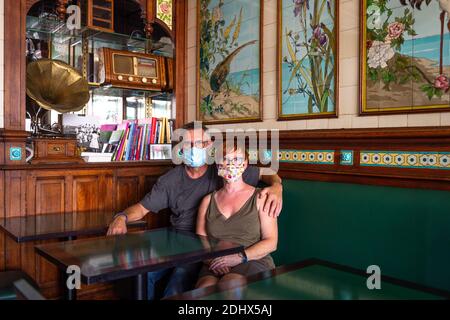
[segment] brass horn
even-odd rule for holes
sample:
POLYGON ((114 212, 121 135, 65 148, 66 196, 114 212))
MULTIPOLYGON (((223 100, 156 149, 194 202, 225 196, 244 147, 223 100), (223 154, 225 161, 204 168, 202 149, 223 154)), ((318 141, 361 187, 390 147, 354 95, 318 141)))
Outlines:
POLYGON ((54 110, 62 113, 79 111, 87 104, 90 98, 88 82, 79 72, 69 65, 59 60, 41 59, 28 64, 26 76, 27 95, 37 103, 42 108, 48 110, 54 110))

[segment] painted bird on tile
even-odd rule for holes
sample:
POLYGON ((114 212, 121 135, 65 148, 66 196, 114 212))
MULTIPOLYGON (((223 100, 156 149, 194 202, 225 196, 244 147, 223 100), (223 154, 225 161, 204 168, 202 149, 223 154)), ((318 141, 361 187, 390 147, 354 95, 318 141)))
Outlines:
POLYGON ((242 45, 236 49, 231 53, 221 62, 216 66, 211 75, 210 80, 210 87, 214 93, 218 93, 225 82, 230 72, 230 65, 233 60, 241 50, 248 46, 256 43, 258 41, 254 40, 246 43, 242 45))
MULTIPOLYGON (((450 17, 450 0, 438 0, 440 8, 442 11, 440 15, 441 29, 440 53, 440 66, 439 71, 442 76, 443 73, 443 61, 444 39, 444 33, 445 19, 447 15, 450 17)), ((408 3, 414 8, 421 10, 421 7, 424 2, 428 6, 432 0, 408 0, 408 3)), ((402 5, 408 5, 406 0, 399 0, 402 5)), ((447 28, 450 32, 450 18, 447 24, 447 28)))
POLYGON ((420 11, 422 3, 425 2, 427 6, 428 5, 430 4, 432 0, 400 0, 400 3, 403 5, 407 5, 407 1, 413 8, 419 9, 420 11))

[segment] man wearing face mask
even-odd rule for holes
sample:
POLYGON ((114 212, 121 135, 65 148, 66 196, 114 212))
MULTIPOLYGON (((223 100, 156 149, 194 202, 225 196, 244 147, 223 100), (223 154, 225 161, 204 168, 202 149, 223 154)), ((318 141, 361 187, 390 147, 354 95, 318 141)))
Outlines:
MULTIPOLYGON (((199 127, 193 122, 186 124, 183 128, 187 132, 182 142, 190 144, 190 148, 184 149, 189 151, 183 153, 183 165, 176 166, 158 179, 151 191, 138 203, 115 215, 108 229, 108 235, 126 234, 127 230, 126 223, 143 219, 149 212, 156 213, 168 207, 171 211, 170 221, 173 227, 179 230, 195 232, 197 213, 202 199, 207 195, 221 188, 224 181, 218 176, 217 165, 207 165, 207 148, 211 145, 211 141, 204 136, 207 129, 204 125, 199 127)), ((181 293, 193 288, 202 263, 171 268, 156 272, 148 273, 148 298, 152 301, 155 297, 154 289, 157 282, 163 278, 170 277, 164 291, 164 297, 181 293)), ((260 180, 269 186, 263 189, 258 196, 265 199, 262 212, 274 218, 280 214, 282 206, 282 182, 278 175, 267 176, 261 175, 260 168, 253 166, 249 166, 242 175, 244 181, 251 186, 256 186, 260 180)))

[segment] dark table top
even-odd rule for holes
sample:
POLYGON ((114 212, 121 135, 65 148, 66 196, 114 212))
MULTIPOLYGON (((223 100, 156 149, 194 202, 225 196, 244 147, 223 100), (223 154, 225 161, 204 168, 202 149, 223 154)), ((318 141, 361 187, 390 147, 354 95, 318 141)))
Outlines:
POLYGON ((195 290, 169 298, 171 299, 192 300, 198 299, 203 300, 387 300, 398 299, 403 300, 424 299, 450 299, 450 293, 435 289, 428 288, 408 282, 388 277, 381 276, 381 290, 369 290, 366 283, 369 275, 359 270, 316 259, 312 259, 289 266, 282 266, 270 271, 251 276, 247 280, 231 282, 226 288, 215 286, 195 290))
POLYGON ((93 239, 80 240, 41 245, 35 247, 36 252, 44 257, 64 271, 71 265, 79 266, 81 270, 81 281, 86 284, 116 280, 166 268, 205 260, 242 251, 243 247, 239 245, 196 235, 192 233, 177 231, 171 227, 149 231, 138 232, 131 234, 93 239))
MULTIPOLYGON (((0 219, 0 229, 17 242, 22 242, 43 240, 60 239, 71 237, 94 235, 101 235, 106 234, 108 226, 112 219, 113 215, 111 212, 84 212, 82 213, 66 213, 24 216, 0 219)), ((129 224, 128 228, 145 228, 148 224, 144 221, 137 221, 129 224)))

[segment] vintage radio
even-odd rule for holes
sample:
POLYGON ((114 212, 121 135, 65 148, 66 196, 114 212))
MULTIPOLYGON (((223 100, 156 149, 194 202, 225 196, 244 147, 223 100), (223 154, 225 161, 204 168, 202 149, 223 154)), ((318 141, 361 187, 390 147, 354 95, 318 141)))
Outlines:
POLYGON ((156 91, 167 91, 171 89, 173 84, 172 77, 172 63, 171 59, 155 55, 116 50, 109 48, 102 48, 99 55, 100 59, 99 63, 98 74, 99 83, 103 85, 111 85, 115 87, 156 91))

